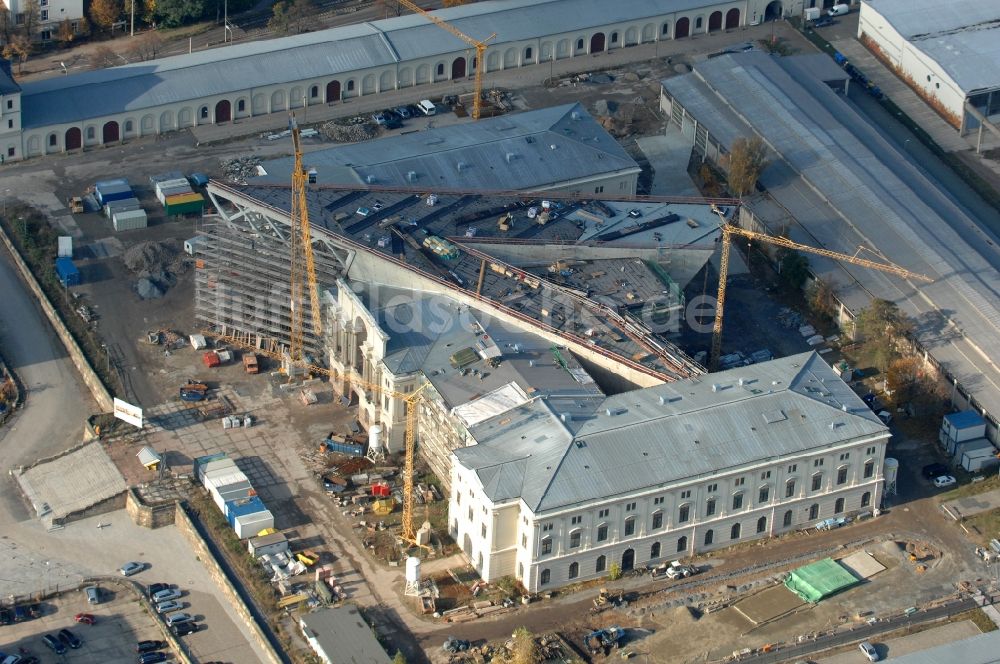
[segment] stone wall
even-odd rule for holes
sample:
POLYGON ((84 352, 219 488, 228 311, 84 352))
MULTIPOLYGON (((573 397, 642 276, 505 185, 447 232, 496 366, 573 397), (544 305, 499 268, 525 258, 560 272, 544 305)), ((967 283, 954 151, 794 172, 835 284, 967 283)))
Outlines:
POLYGON ((217 560, 212 550, 201 536, 179 501, 175 505, 175 524, 181 533, 190 544, 194 552, 204 564, 209 574, 222 592, 222 597, 231 603, 250 636, 267 656, 267 661, 271 664, 283 664, 286 660, 276 651, 228 576, 217 560))
POLYGON ((145 503, 135 490, 131 487, 126 491, 125 509, 135 523, 145 528, 154 529, 174 524, 177 509, 174 501, 151 504, 145 503))
POLYGON ((49 300, 4 230, 0 226, 0 239, 10 254, 22 278, 38 301, 53 328, 67 350, 71 360, 100 408, 104 412, 111 412, 113 408, 113 399, 87 360, 81 349, 49 300))
POLYGON ((126 505, 125 493, 124 492, 88 506, 84 509, 69 513, 62 517, 52 519, 53 525, 65 525, 72 522, 88 518, 102 514, 110 513, 119 510, 126 505))

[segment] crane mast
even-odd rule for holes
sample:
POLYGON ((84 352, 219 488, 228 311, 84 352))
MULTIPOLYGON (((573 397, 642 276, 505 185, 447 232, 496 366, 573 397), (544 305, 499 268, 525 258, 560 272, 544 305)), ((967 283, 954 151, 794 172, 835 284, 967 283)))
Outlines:
POLYGON ((289 358, 294 363, 302 363, 304 359, 304 294, 308 290, 313 335, 322 335, 322 324, 306 195, 307 174, 303 168, 300 131, 295 118, 291 115, 289 125, 292 135, 294 154, 294 164, 292 176, 290 234, 290 337, 289 358))

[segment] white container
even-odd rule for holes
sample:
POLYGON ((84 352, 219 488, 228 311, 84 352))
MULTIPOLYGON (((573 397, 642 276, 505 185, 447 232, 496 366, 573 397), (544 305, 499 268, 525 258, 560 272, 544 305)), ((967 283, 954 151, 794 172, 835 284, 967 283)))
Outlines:
POLYGON ((58 238, 57 257, 64 257, 73 258, 73 238, 70 236, 59 236, 58 238))
POLYGON ((236 517, 234 524, 234 530, 240 539, 246 539, 256 536, 261 531, 265 529, 274 527, 274 518, 272 513, 268 510, 263 511, 236 517))
POLYGON ((112 217, 113 226, 115 231, 122 231, 146 228, 148 224, 147 215, 143 209, 118 212, 114 213, 112 217))
POLYGON ((207 236, 200 235, 192 238, 184 242, 184 251, 189 255, 194 255, 195 251, 206 246, 208 244, 208 240, 207 236))
POLYGON ((199 334, 193 334, 195 335, 190 335, 189 339, 194 350, 199 350, 203 349, 207 347, 207 343, 205 337, 199 334))
POLYGON ((190 183, 184 178, 169 180, 157 183, 155 189, 155 193, 158 200, 162 205, 164 203, 166 196, 163 191, 167 189, 176 190, 182 193, 184 187, 191 191, 190 183))

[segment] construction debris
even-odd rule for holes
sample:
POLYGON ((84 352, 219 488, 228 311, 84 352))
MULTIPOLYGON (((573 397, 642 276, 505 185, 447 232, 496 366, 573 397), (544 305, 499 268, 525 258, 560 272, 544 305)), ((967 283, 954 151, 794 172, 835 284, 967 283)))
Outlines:
POLYGON ((227 179, 232 182, 238 184, 246 184, 248 179, 257 175, 258 171, 257 167, 261 162, 260 158, 252 155, 224 159, 221 161, 222 169, 227 179))
POLYGON ((340 119, 326 123, 323 127, 323 131, 327 137, 334 141, 341 142, 357 142, 370 140, 378 136, 378 127, 371 121, 361 117, 345 119, 340 119))

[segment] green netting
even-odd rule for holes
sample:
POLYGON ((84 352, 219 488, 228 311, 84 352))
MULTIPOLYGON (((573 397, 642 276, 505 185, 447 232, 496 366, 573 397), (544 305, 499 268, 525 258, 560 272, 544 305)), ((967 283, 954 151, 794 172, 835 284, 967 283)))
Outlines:
POLYGON ((814 603, 859 583, 858 579, 838 563, 831 558, 827 558, 800 568, 790 573, 785 582, 786 587, 807 602, 814 603))

